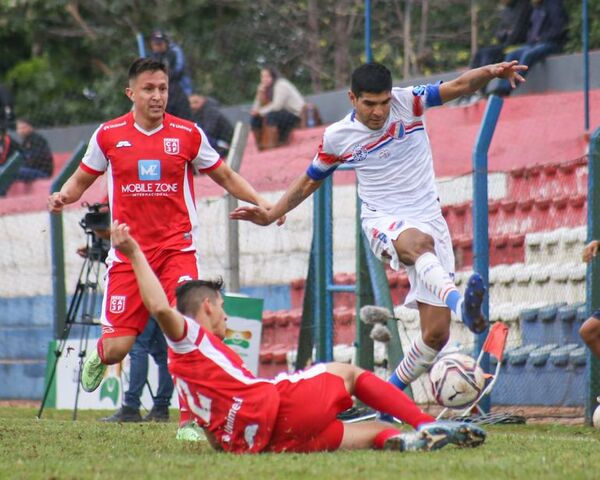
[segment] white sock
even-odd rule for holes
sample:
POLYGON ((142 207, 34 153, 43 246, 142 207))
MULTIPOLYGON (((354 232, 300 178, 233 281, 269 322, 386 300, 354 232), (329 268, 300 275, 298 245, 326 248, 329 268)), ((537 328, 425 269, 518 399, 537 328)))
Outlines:
POLYGON ((463 298, 449 274, 444 268, 435 254, 428 252, 423 254, 416 260, 415 265, 417 276, 429 291, 436 296, 450 308, 461 321, 462 319, 462 308, 463 298))
POLYGON ((404 357, 397 367, 395 372, 399 379, 406 385, 414 380, 424 373, 427 372, 434 362, 439 352, 425 344, 420 334, 413 342, 409 351, 405 353, 404 357))

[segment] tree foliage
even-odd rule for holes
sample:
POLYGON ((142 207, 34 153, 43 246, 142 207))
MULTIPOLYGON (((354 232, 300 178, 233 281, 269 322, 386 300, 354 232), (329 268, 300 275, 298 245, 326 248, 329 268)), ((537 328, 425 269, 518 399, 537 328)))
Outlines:
MULTIPOLYGON (((258 78, 258 69, 265 64, 275 65, 306 94, 347 86, 351 70, 364 60, 364 4, 363 0, 196 0, 0 0, 0 80, 15 93, 17 114, 27 116, 40 125, 55 125, 95 121, 124 112, 129 104, 123 93, 127 66, 138 54, 136 34, 149 35, 154 28, 162 28, 185 50, 189 72, 198 91, 217 97, 224 105, 251 101, 258 78)), ((480 45, 490 40, 496 25, 499 2, 491 0, 372 0, 372 50, 374 59, 388 65, 396 78, 449 70, 467 66, 470 57, 472 36, 471 19, 473 5, 477 13, 476 32, 480 45)), ((566 0, 571 19, 571 34, 567 49, 574 51, 581 49, 581 1, 566 0)), ((591 47, 600 47, 600 3, 590 1, 591 47)))

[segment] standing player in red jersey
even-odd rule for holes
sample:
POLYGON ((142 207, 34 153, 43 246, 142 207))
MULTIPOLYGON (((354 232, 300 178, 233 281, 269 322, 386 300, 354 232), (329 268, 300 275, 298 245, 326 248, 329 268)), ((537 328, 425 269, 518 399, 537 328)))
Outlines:
MULTIPOLYGON (((193 123, 165 113, 168 96, 168 76, 165 64, 151 59, 136 59, 129 68, 129 85, 125 92, 134 105, 131 112, 101 125, 92 136, 86 153, 79 167, 60 190, 49 197, 48 206, 51 213, 61 212, 64 206, 77 201, 99 176, 106 171, 111 218, 135 226, 140 245, 171 301, 175 300, 175 288, 179 282, 198 278, 196 247, 198 235, 198 224, 192 177, 194 168, 206 174, 236 198, 258 205, 270 207, 247 181, 228 167, 210 145, 204 132, 193 123)), ((149 315, 140 298, 129 260, 112 248, 109 254, 106 286, 102 308, 102 336, 95 351, 86 360, 82 374, 82 386, 88 392, 96 389, 101 383, 106 366, 120 362, 130 350, 137 336, 143 331, 149 315)))
POLYGON ((244 365, 240 357, 222 342, 226 329, 226 317, 220 292, 222 281, 215 282, 198 280, 186 282, 177 288, 177 310, 171 307, 168 298, 139 245, 131 236, 127 225, 114 222, 111 239, 113 246, 131 262, 144 304, 166 335, 169 348, 169 365, 179 396, 204 430, 214 448, 236 453, 279 452, 308 452, 366 448, 389 449, 405 451, 438 449, 450 443, 460 446, 477 446, 484 442, 486 433, 476 425, 460 422, 438 422, 418 408, 409 397, 373 374, 352 365, 337 363, 318 364, 303 372, 280 375, 272 380, 255 377, 244 365), (335 416, 352 405, 352 394, 370 406, 394 416, 416 428, 416 432, 403 433, 385 423, 375 421, 344 425, 335 416))

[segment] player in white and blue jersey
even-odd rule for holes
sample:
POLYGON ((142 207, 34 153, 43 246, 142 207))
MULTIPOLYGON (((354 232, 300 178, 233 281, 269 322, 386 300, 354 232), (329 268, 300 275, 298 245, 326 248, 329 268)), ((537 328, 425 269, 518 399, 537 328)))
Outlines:
POLYGON ((505 78, 513 87, 524 80, 520 73, 528 68, 514 61, 490 65, 465 72, 455 80, 439 84, 393 89, 391 74, 385 66, 375 63, 364 64, 353 72, 349 97, 353 107, 352 112, 326 129, 317 153, 305 174, 298 178, 270 211, 259 207, 240 207, 231 213, 231 218, 251 221, 260 225, 268 225, 294 208, 317 189, 325 178, 344 162, 354 166, 358 182, 358 193, 362 201, 361 217, 363 230, 375 256, 390 263, 393 269, 406 268, 411 286, 404 305, 420 310, 421 336, 416 339, 390 378, 391 382, 401 389, 428 370, 449 338, 451 311, 475 333, 483 333, 489 324, 480 311, 485 290, 481 277, 476 273, 470 278, 464 297, 454 285, 454 257, 448 228, 442 215, 435 184, 431 148, 424 124, 424 113, 426 109, 477 91, 493 78, 505 78))

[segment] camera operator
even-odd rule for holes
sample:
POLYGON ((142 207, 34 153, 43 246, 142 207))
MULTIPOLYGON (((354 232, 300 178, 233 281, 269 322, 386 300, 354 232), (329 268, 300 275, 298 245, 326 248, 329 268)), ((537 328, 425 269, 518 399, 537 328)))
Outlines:
MULTIPOLYGON (((173 383, 167 367, 167 346, 163 335, 155 320, 150 318, 144 330, 137 338, 129 354, 130 358, 129 386, 124 396, 123 405, 113 415, 100 419, 101 421, 112 422, 168 421, 170 400, 174 389, 173 383), (141 403, 140 399, 148 374, 148 357, 149 353, 153 358, 159 371, 158 388, 153 398, 153 407, 143 419, 140 413, 141 403)), ((91 246, 86 245, 77 249, 77 253, 83 257, 104 262, 110 249, 110 213, 108 209, 108 204, 87 205, 88 212, 82 220, 81 224, 85 231, 92 236, 91 246)))

